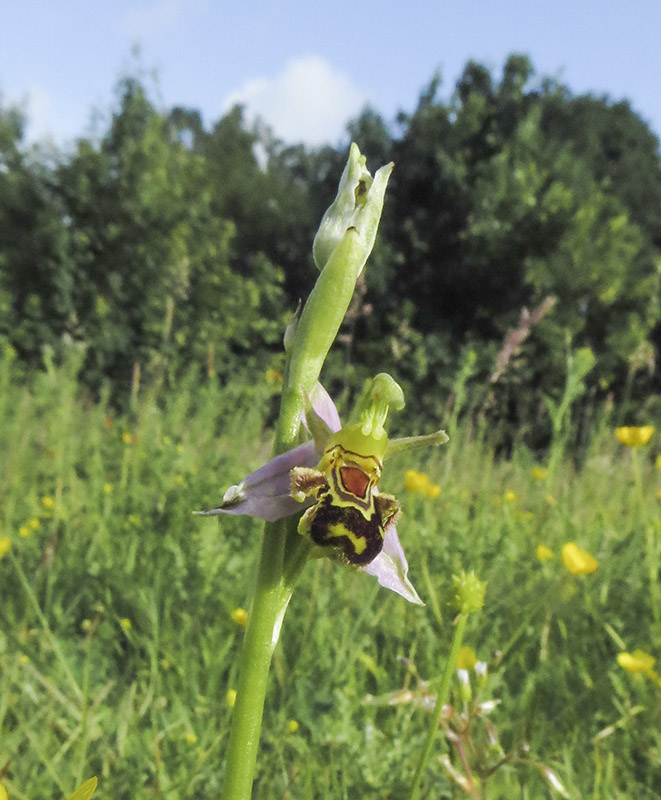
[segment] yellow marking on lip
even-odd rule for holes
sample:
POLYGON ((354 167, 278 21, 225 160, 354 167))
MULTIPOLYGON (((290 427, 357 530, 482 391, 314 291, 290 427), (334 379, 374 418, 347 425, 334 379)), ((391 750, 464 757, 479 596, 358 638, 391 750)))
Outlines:
POLYGON ((341 523, 328 526, 328 536, 334 538, 347 537, 350 541, 353 547, 355 554, 360 555, 366 549, 367 543, 365 537, 357 535, 343 524, 341 523))

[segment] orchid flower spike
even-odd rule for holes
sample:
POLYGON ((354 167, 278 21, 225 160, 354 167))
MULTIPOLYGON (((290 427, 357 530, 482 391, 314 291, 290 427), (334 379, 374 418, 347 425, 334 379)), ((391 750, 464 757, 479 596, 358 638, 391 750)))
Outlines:
POLYGON ((245 514, 272 521, 304 511, 298 523, 298 531, 315 545, 314 556, 326 556, 360 569, 377 578, 380 585, 397 593, 412 603, 424 605, 408 578, 408 564, 398 536, 395 524, 401 510, 396 498, 378 491, 384 459, 393 452, 447 441, 447 435, 442 431, 429 435, 389 441, 385 425, 390 408, 401 409, 405 405, 401 387, 388 375, 383 372, 367 383, 357 406, 357 421, 342 427, 335 405, 321 384, 317 384, 311 396, 307 398, 302 422, 314 438, 278 456, 226 491, 221 505, 208 511, 194 512, 202 515, 245 514))

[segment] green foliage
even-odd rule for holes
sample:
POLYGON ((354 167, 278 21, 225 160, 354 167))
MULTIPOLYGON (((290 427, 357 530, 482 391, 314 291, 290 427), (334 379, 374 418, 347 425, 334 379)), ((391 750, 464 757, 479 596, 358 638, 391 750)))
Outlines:
MULTIPOLYGON (((469 619, 465 640, 490 667, 485 698, 501 701, 488 717, 511 761, 487 778, 490 796, 542 796, 546 789, 539 763, 551 766, 573 798, 589 796, 596 788, 605 800, 655 796, 661 767, 657 687, 643 675, 634 676, 617 666, 617 652, 639 648, 660 657, 661 631, 652 611, 652 568, 658 556, 658 473, 651 458, 658 448, 642 451, 636 465, 615 439, 608 417, 593 436, 582 468, 562 458, 555 475, 537 469, 530 451, 518 444, 508 460, 496 458, 490 444, 464 426, 452 430, 450 443, 421 463, 404 454, 388 463, 383 490, 395 493, 404 505, 399 528, 416 585, 428 608, 414 608, 361 574, 324 560, 309 563, 294 596, 274 660, 255 797, 404 797, 428 726, 411 665, 436 693, 451 639, 453 575, 471 569, 488 584, 484 609, 469 619), (576 578, 560 562, 561 547, 572 540, 599 559, 595 573, 576 578), (423 468, 443 490, 436 500, 404 491, 404 471, 423 468), (407 701, 379 706, 368 699, 399 691, 407 701), (538 544, 549 546, 556 556, 541 564, 534 555, 538 544)), ((225 487, 265 460, 271 447, 261 422, 273 399, 268 382, 222 385, 192 373, 169 392, 144 384, 126 414, 113 413, 106 398, 92 404, 76 384, 85 351, 71 344, 60 367, 52 362, 28 383, 18 380, 16 356, 5 347, 0 363, 0 533, 12 545, 0 560, 3 600, 0 610, 0 764, 10 763, 4 781, 12 798, 67 796, 87 775, 96 774, 104 797, 217 797, 231 710, 226 705, 226 690, 234 688, 242 630, 229 616, 233 608, 246 607, 261 527, 249 518, 199 519, 189 513, 220 498, 225 487)), ((424 781, 443 796, 458 796, 439 757, 447 752, 460 770, 453 746, 440 735, 424 781)), ((492 767, 501 756, 485 747, 479 767, 492 767)), ((453 680, 451 703, 461 710, 461 685, 453 680)))
POLYGON ((120 105, 108 132, 98 145, 81 139, 73 156, 42 180, 23 166, 18 150, 13 153, 18 165, 7 172, 8 191, 2 194, 9 211, 0 218, 11 221, 22 209, 31 227, 25 234, 41 246, 38 252, 25 245, 25 237, 2 248, 3 301, 8 310, 4 332, 21 354, 38 361, 44 343, 59 349, 62 334, 83 342, 88 349, 82 377, 96 390, 109 377, 115 385, 128 384, 135 363, 162 373, 166 369, 176 374, 191 362, 225 376, 239 366, 263 367, 280 335, 283 317, 282 274, 261 251, 243 252, 240 267, 236 263, 234 224, 217 216, 205 157, 188 149, 177 139, 168 120, 154 109, 140 84, 128 79, 122 86, 120 105), (43 216, 28 213, 34 206, 43 207, 43 216), (48 191, 50 200, 39 199, 48 191))
MULTIPOLYGON (((573 94, 555 81, 537 77, 527 57, 512 54, 498 77, 479 63, 468 62, 450 98, 442 99, 440 76, 433 77, 412 113, 401 113, 393 129, 371 108, 349 124, 350 134, 374 163, 396 162, 375 252, 329 365, 331 380, 358 388, 375 362, 399 376, 417 412, 436 415, 453 404, 452 383, 467 350, 477 353, 464 412, 484 412, 485 386, 518 318, 550 297, 557 299, 553 309, 531 327, 488 392, 488 414, 508 441, 525 429, 532 445, 548 444, 553 432, 544 397, 559 398, 563 390, 567 349, 591 348, 597 360, 582 404, 610 394, 622 403, 622 415, 633 418, 658 388, 653 355, 661 344, 659 318, 661 163, 657 139, 626 103, 573 94)), ((180 107, 160 112, 138 76, 119 82, 117 106, 99 138, 81 138, 73 152, 56 156, 22 144, 22 118, 15 109, 0 109, 0 333, 10 340, 25 366, 39 366, 45 344, 60 354, 65 335, 87 346, 81 379, 97 393, 108 378, 117 398, 129 383, 134 365, 172 381, 191 366, 226 377, 241 369, 257 375, 279 352, 283 318, 310 291, 314 277, 310 244, 325 208, 330 204, 345 155, 339 148, 284 147, 263 124, 249 129, 238 106, 206 128, 197 111, 180 107)))
MULTIPOLYGON (((499 414, 522 423, 536 417, 544 394, 559 393, 563 381, 567 335, 575 347, 590 347, 596 356, 595 385, 622 395, 624 379, 636 351, 651 337, 658 322, 659 254, 654 231, 640 212, 640 197, 633 203, 634 185, 616 188, 582 146, 582 131, 574 144, 569 123, 563 129, 564 136, 549 137, 550 115, 561 101, 554 83, 531 88, 532 68, 526 59, 514 56, 509 58, 499 84, 478 64, 468 64, 449 106, 437 99, 438 80, 433 81, 412 116, 400 119, 405 127, 401 139, 393 143, 394 170, 391 212, 383 229, 391 280, 373 305, 386 310, 373 324, 382 336, 393 335, 404 348, 417 339, 411 371, 422 362, 427 375, 415 382, 420 397, 447 392, 443 377, 454 372, 462 346, 475 347, 480 352, 481 370, 477 376, 485 378, 492 370, 495 350, 524 308, 538 306, 548 295, 558 299, 554 309, 534 329, 494 392, 508 401, 499 403, 499 414), (407 331, 400 329, 402 317, 407 320, 407 331), (507 389, 514 378, 517 392, 507 389)), ((602 117, 612 114, 622 129, 628 120, 639 160, 647 164, 651 175, 661 175, 659 154, 643 143, 640 120, 601 100, 602 117)), ((644 197, 650 196, 651 178, 640 185, 644 197)))

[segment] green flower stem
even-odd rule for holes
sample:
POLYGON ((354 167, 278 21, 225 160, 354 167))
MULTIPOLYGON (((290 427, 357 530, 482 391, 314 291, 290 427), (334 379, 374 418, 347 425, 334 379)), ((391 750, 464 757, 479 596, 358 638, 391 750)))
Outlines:
MULTIPOLYGON (((352 145, 348 166, 340 184, 341 216, 335 218, 333 205, 322 221, 322 227, 335 224, 332 235, 322 237, 322 252, 329 256, 306 303, 289 346, 283 391, 274 444, 274 455, 283 453, 297 443, 304 401, 318 381, 322 366, 346 313, 358 278, 372 249, 381 212, 386 185, 393 165, 381 168, 372 184, 357 147, 352 145), (359 181, 365 190, 356 191, 359 181)), ((295 582, 306 561, 309 546, 297 534, 297 517, 266 524, 256 585, 247 625, 241 659, 239 680, 228 745, 223 800, 250 800, 271 660, 295 582)))
POLYGON ((256 589, 249 615, 241 659, 240 674, 227 753, 225 780, 223 796, 226 800, 247 800, 251 797, 253 778, 256 763, 264 704, 272 654, 277 643, 282 622, 293 588, 293 583, 285 581, 283 574, 283 562, 284 542, 292 523, 290 518, 265 525, 261 557, 256 589))
POLYGON ((647 505, 638 450, 632 447, 631 457, 638 512, 641 523, 645 530, 646 556, 650 589, 650 602, 655 626, 661 626, 661 587, 659 583, 659 575, 660 569, 657 546, 657 535, 655 525, 650 523, 647 511, 647 505))
POLYGON ((49 640, 51 647, 65 674, 77 699, 84 703, 83 693, 75 678, 68 662, 42 610, 36 595, 27 577, 20 564, 19 560, 10 549, 8 555, 18 576, 24 590, 32 606, 45 634, 49 640))
POLYGON ((420 788, 424 771, 432 752, 434 743, 442 714, 443 708, 447 701, 451 680, 456 668, 459 652, 462 644, 468 613, 459 613, 453 637, 450 653, 447 660, 427 736, 413 780, 407 800, 418 800, 420 793, 420 788))

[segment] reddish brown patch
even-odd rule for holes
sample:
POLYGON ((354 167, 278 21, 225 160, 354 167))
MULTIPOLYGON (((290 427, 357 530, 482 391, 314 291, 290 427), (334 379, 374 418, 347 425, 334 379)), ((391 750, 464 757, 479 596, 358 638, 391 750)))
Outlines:
POLYGON ((355 467, 344 466, 340 468, 340 475, 342 484, 346 491, 362 499, 366 498, 367 492, 369 485, 369 476, 362 470, 355 467))

